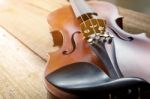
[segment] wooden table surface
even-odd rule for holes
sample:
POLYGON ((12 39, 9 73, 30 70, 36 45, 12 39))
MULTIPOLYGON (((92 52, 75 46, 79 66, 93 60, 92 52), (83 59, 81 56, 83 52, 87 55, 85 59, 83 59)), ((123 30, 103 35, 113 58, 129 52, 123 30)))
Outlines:
MULTIPOLYGON (((0 80, 0 99, 46 99, 47 95, 46 88, 45 90, 43 78, 46 60, 47 58, 47 53, 54 51, 58 48, 53 48, 53 40, 50 34, 50 27, 47 22, 47 17, 49 13, 69 3, 65 0, 0 0, 0 75, 1 73, 0 80)), ((125 30, 129 32, 136 33, 146 32, 150 38, 150 17, 137 12, 136 12, 119 7, 119 11, 121 15, 125 17, 124 24, 125 30)))

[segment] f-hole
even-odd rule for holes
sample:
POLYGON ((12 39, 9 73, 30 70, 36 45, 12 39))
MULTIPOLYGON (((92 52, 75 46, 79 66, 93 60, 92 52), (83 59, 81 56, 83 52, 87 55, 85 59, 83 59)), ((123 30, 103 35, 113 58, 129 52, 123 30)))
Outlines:
POLYGON ((118 26, 122 29, 123 29, 123 17, 119 17, 121 18, 116 19, 116 22, 118 26))
POLYGON ((71 37, 72 49, 71 51, 65 51, 61 52, 65 55, 68 55, 74 52, 76 48, 75 37, 76 34, 80 34, 82 32, 78 31, 76 33, 75 31, 71 37))

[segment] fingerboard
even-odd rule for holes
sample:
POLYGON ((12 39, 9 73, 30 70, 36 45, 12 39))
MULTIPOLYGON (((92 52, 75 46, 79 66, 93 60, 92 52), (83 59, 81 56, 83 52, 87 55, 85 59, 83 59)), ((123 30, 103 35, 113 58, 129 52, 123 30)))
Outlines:
POLYGON ((86 0, 70 0, 71 5, 75 14, 77 18, 84 14, 90 13, 94 13, 95 12, 91 9, 93 8, 89 8, 91 7, 84 1, 86 0))

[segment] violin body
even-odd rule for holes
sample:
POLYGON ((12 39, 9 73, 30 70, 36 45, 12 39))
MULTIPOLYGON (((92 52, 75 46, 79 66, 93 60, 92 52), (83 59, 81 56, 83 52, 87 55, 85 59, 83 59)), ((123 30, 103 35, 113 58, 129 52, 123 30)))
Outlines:
MULTIPOLYGON (((150 39, 147 38, 144 33, 135 35, 125 32, 122 28, 123 24, 122 23, 122 19, 123 17, 118 14, 118 10, 115 6, 111 4, 106 2, 92 1, 93 2, 89 2, 89 3, 93 9, 105 19, 107 23, 107 26, 106 31, 110 33, 114 37, 115 49, 116 59, 118 63, 120 69, 122 73, 125 77, 139 77, 144 79, 150 83, 150 39), (134 40, 126 40, 130 37, 134 38, 132 39, 134 40)), ((49 74, 60 68, 69 64, 75 63, 78 62, 88 62, 94 64, 98 66, 107 73, 107 71, 103 64, 97 57, 95 53, 91 50, 89 46, 85 40, 83 40, 83 35, 78 31, 82 31, 80 29, 79 23, 80 24, 76 18, 72 10, 71 6, 65 6, 49 14, 48 18, 48 22, 53 29, 54 31, 51 32, 54 40, 54 46, 58 46, 59 48, 60 49, 55 52, 51 53, 49 53, 49 58, 47 64, 47 66, 45 72, 45 77, 49 74)), ((58 97, 62 99, 73 99, 76 97, 75 96, 62 91, 58 89, 45 80, 46 87, 49 92, 58 97)))

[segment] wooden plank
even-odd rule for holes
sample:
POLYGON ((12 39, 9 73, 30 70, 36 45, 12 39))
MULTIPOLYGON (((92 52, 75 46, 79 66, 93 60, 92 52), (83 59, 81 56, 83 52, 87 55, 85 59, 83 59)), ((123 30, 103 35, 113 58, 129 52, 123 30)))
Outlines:
MULTIPOLYGON (((11 0, 11 2, 10 2, 7 0, 6 1, 6 6, 1 9, 0 18, 0 25, 1 25, 10 31, 12 35, 13 35, 21 41, 26 45, 37 53, 42 57, 45 59, 47 58, 46 56, 48 52, 53 50, 52 47, 53 44, 51 36, 49 33, 50 32, 48 23, 47 22, 47 16, 49 12, 44 10, 39 7, 35 6, 33 6, 33 4, 29 2, 20 2, 20 0, 11 0)), ((34 5, 38 5, 36 1, 34 5)), ((41 1, 40 4, 42 4, 41 1)), ((47 4, 46 2, 45 5, 47 4)), ((50 8, 51 10, 51 7, 50 8)))
MULTIPOLYGON (((50 29, 49 31, 49 26, 47 23, 47 17, 50 12, 61 7, 66 4, 68 4, 66 0, 37 0, 39 1, 35 0, 5 0, 5 4, 6 4, 0 11, 0 25, 1 25, 7 29, 17 38, 29 48, 41 57, 46 60, 47 58, 47 53, 53 51, 57 49, 55 48, 53 48, 53 40, 50 34, 48 33, 52 30, 50 29)), ((141 32, 145 32, 150 33, 150 24, 149 26, 150 21, 150 17, 133 11, 121 8, 119 8, 119 10, 122 16, 125 16, 124 25, 126 31, 136 33, 141 32)))
POLYGON ((46 90, 44 87, 43 77, 45 61, 44 61, 32 52, 18 41, 13 37, 6 31, 0 27, 0 69, 0 75, 1 73, 0 80, 0 99, 46 99, 46 90))
POLYGON ((49 27, 46 21, 46 18, 47 16, 44 11, 37 11, 31 8, 31 9, 29 9, 25 6, 20 6, 23 4, 12 2, 8 2, 10 3, 5 9, 1 9, 0 18, 1 23, 0 24, 11 32, 12 34, 13 35, 20 40, 26 45, 32 48, 35 52, 40 53, 41 57, 44 54, 43 58, 45 55, 46 57, 45 52, 46 54, 52 45, 51 36, 49 34, 49 27), (34 10, 34 14, 33 15, 33 11, 31 10, 34 10), (44 49, 44 50, 41 49, 45 48, 44 49), (37 50, 40 49, 42 50, 37 50))
POLYGON ((125 30, 129 32, 130 33, 137 33, 135 34, 139 33, 143 33, 143 32, 147 34, 148 37, 150 37, 150 24, 149 26, 150 22, 150 16, 145 15, 138 12, 133 11, 119 7, 119 11, 122 16, 124 16, 124 26, 125 30))

